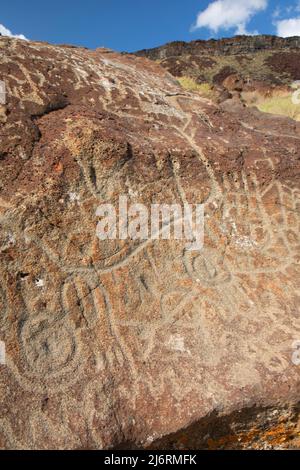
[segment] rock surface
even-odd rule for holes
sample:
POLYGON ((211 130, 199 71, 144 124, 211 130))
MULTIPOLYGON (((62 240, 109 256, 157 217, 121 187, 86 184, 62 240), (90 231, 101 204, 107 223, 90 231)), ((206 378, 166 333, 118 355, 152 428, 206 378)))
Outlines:
POLYGON ((228 110, 181 88, 167 71, 149 60, 102 49, 94 50, 27 42, 0 37, 0 79, 6 84, 6 103, 0 106, 0 339, 5 346, 6 359, 0 366, 0 447, 7 449, 97 449, 113 447, 196 448, 278 448, 299 446, 299 413, 300 367, 296 349, 300 336, 299 285, 300 123, 284 118, 276 118, 238 105, 228 110), (117 203, 119 195, 127 195, 131 203, 205 203, 205 242, 202 251, 187 251, 185 240, 99 240, 96 235, 98 205, 105 202, 117 203))

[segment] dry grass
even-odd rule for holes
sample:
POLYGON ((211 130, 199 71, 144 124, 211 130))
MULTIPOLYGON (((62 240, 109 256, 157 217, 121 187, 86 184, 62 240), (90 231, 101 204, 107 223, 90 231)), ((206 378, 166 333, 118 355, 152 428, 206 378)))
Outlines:
POLYGON ((269 98, 258 104, 257 103, 257 108, 261 111, 266 113, 286 116, 291 118, 297 121, 300 121, 300 104, 294 104, 292 100, 292 95, 288 95, 286 96, 280 96, 269 98))
POLYGON ((207 98, 213 98, 214 94, 213 91, 213 87, 209 83, 205 83, 199 84, 193 79, 189 77, 185 76, 181 77, 176 78, 183 88, 189 91, 193 91, 197 92, 203 96, 207 98))

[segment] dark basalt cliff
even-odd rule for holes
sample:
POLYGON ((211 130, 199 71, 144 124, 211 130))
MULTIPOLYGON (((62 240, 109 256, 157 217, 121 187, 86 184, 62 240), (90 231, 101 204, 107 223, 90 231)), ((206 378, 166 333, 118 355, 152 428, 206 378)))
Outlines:
POLYGON ((254 53, 260 51, 284 51, 300 49, 300 37, 282 38, 276 36, 264 35, 258 36, 237 36, 233 38, 226 38, 218 40, 213 39, 209 40, 197 40, 189 42, 179 41, 172 42, 156 48, 146 49, 136 52, 136 55, 150 58, 153 60, 161 60, 173 56, 181 56, 186 54, 197 55, 205 54, 216 55, 232 55, 254 53))

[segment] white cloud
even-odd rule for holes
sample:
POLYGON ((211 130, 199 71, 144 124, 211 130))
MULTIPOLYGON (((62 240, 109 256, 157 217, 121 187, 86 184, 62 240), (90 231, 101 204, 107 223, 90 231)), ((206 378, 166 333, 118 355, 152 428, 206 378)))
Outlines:
MULTIPOLYGON (((193 30, 206 27, 215 33, 217 33, 221 30, 228 30, 235 28, 237 34, 251 34, 247 32, 247 25, 254 15, 261 11, 264 11, 268 5, 268 0, 215 0, 209 4, 207 8, 199 13, 197 17, 196 23, 192 28, 193 30)), ((256 32, 252 34, 258 34, 256 32)))
POLYGON ((28 39, 22 34, 15 35, 8 29, 4 26, 5 25, 0 24, 0 34, 4 36, 7 36, 21 39, 26 40, 28 39))
POLYGON ((300 36, 300 17, 298 18, 293 18, 279 21, 276 23, 277 31, 277 35, 281 37, 285 37, 300 36))

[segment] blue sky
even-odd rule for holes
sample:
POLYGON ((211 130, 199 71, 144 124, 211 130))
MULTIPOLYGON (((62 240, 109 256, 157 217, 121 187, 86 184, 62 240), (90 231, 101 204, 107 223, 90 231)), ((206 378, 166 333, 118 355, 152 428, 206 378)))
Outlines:
POLYGON ((232 36, 236 34, 276 34, 284 36, 300 35, 300 0, 86 0, 82 1, 70 0, 51 0, 43 2, 39 0, 1 0, 0 11, 0 33, 7 35, 24 35, 27 39, 47 41, 51 43, 65 43, 85 46, 92 48, 104 46, 121 51, 130 51, 157 46, 171 41, 215 38, 232 36))

